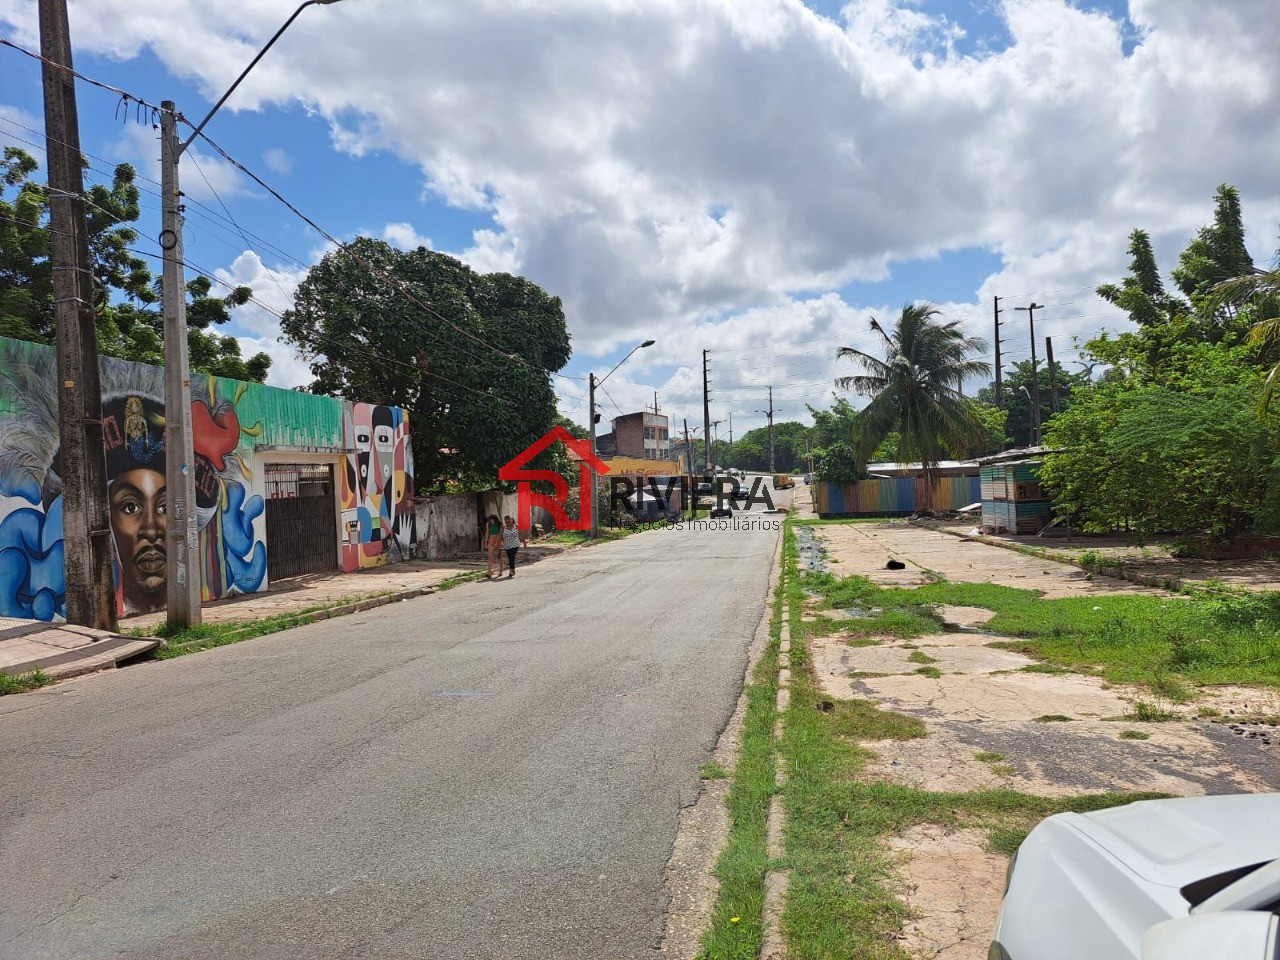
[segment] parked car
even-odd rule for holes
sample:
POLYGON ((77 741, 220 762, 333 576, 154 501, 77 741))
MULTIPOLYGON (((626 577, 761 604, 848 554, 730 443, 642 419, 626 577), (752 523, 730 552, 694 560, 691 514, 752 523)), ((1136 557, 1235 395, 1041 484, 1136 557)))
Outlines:
POLYGON ((697 490, 700 501, 704 504, 709 504, 708 518, 712 519, 732 517, 733 513, 729 491, 725 491, 723 499, 717 499, 715 485, 709 482, 703 482, 698 484, 697 490))
POLYGON ((812 474, 807 474, 803 476, 803 481, 805 485, 812 485, 813 479, 812 474))
POLYGON ((1280 794, 1252 794, 1143 801, 1086 814, 1060 814, 1047 818, 1027 836, 1010 867, 1007 888, 988 955, 991 960, 1278 960, 1280 947, 1280 794))

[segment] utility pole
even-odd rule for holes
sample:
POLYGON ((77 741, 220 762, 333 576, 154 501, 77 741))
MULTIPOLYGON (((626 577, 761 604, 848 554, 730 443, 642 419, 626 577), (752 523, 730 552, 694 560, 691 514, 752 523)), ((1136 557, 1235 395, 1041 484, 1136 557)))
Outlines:
POLYGON ((1052 341, 1050 337, 1045 337, 1046 351, 1046 358, 1050 377, 1052 410, 1055 415, 1060 412, 1058 384, 1053 354, 1052 341))
POLYGON ((193 626, 201 624, 201 582, 195 488, 195 469, 192 428, 183 253, 183 222, 179 176, 180 145, 177 136, 175 107, 173 101, 161 101, 162 225, 159 242, 163 255, 162 296, 165 349, 165 433, 167 512, 167 623, 193 626))
POLYGON ((731 411, 728 416, 729 436, 729 442, 731 449, 733 444, 733 434, 732 415, 731 411))
POLYGON ((775 472, 775 454, 773 428, 773 415, 772 386, 768 388, 769 399, 768 414, 769 469, 771 474, 775 472))
POLYGON ((1044 306, 1033 302, 1026 307, 1018 307, 1014 310, 1028 312, 1029 318, 1032 370, 1032 387, 1031 391, 1032 413, 1032 421, 1031 440, 1032 446, 1038 446, 1040 442, 1040 397, 1038 375, 1038 362, 1037 358, 1034 328, 1034 311, 1044 306))
MULTIPOLYGON (((597 416, 595 410, 595 397, 596 379, 593 371, 589 375, 589 430, 590 448, 592 456, 596 457, 596 426, 597 416)), ((599 537, 599 522, 597 506, 598 497, 597 486, 598 480, 594 466, 590 471, 590 495, 591 535, 593 539, 599 537)))
POLYGON ((704 425, 705 470, 707 476, 711 476, 713 472, 713 456, 711 446, 711 434, 709 408, 708 350, 703 349, 703 403, 704 425))
POLYGON ((1000 317, 1001 312, 999 305, 1001 298, 995 295, 993 304, 994 320, 994 356, 995 378, 995 406, 999 409, 1003 408, 1002 375, 1001 344, 1000 329, 1001 324, 1000 317))
POLYGON ((56 325, 59 435, 67 623, 114 631, 117 619, 101 406, 101 393, 93 302, 93 280, 83 199, 82 155, 79 144, 78 116, 66 0, 40 0, 39 6, 50 216, 52 279, 56 325))

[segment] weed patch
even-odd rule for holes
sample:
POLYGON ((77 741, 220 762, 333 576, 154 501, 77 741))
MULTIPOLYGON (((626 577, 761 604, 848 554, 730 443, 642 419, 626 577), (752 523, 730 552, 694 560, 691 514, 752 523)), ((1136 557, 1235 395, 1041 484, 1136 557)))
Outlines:
POLYGON ((34 670, 19 674, 8 674, 0 673, 0 696, 19 693, 39 688, 52 683, 53 679, 39 669, 34 670))
POLYGON ((1142 741, 1150 739, 1150 735, 1142 731, 1129 729, 1119 732, 1119 738, 1127 740, 1135 740, 1142 741))
POLYGON ((703 764, 699 771, 699 777, 704 780, 710 780, 725 779, 729 777, 729 771, 721 764, 715 760, 709 760, 703 764))
POLYGON ((1058 714, 1047 714, 1033 718, 1032 722, 1044 723, 1059 722, 1072 722, 1074 719, 1066 715, 1058 714))

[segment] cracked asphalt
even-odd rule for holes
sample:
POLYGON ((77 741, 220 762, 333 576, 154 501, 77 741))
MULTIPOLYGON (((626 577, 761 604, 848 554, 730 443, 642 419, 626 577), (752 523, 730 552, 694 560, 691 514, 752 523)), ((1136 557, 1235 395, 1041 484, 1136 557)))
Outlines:
POLYGON ((707 759, 740 694, 750 639, 762 615, 777 531, 653 531, 525 568, 511 581, 480 583, 186 657, 99 675, 0 700, 0 765, 5 779, 0 835, 0 958, 434 958, 630 958, 656 955, 669 896, 663 881, 681 807, 697 797, 699 765, 707 759))

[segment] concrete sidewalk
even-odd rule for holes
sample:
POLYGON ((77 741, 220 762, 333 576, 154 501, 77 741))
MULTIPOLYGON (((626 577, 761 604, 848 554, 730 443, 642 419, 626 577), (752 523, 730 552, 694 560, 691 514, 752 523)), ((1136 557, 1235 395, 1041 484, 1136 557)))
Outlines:
MULTIPOLYGON (((322 608, 332 617, 418 596, 433 592, 445 581, 464 575, 484 572, 487 561, 483 552, 475 551, 439 561, 415 560, 353 572, 327 571, 273 582, 267 592, 245 594, 203 605, 203 620, 207 623, 247 621, 322 608)), ((534 545, 521 549, 517 564, 524 565, 561 553, 567 548, 561 545, 534 545)), ((126 618, 121 623, 122 629, 152 629, 165 622, 164 612, 126 618)), ((505 566, 505 555, 499 556, 505 566)))
POLYGON ((64 678, 98 670, 113 668, 123 661, 150 653, 161 644, 158 639, 133 637, 67 624, 52 624, 40 621, 0 618, 0 673, 16 675, 40 670, 51 678, 64 678))

